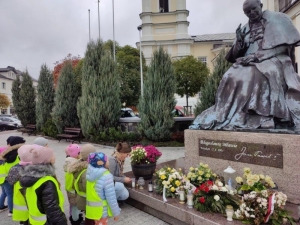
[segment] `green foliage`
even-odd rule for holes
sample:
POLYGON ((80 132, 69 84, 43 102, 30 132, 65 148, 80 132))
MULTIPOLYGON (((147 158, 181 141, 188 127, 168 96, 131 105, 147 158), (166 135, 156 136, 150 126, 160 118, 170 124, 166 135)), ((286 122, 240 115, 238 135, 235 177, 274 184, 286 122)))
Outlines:
POLYGON ((96 42, 92 41, 87 45, 87 49, 85 53, 85 57, 82 70, 82 95, 79 99, 77 106, 78 114, 80 120, 82 131, 85 137, 90 138, 92 134, 91 131, 94 133, 98 133, 104 131, 108 128, 117 126, 121 114, 120 89, 120 80, 116 72, 116 65, 111 56, 104 48, 103 42, 99 40, 96 42))
MULTIPOLYGON (((137 106, 140 95, 141 84, 140 83, 140 57, 139 50, 128 45, 125 46, 120 48, 117 54, 118 69, 118 73, 121 79, 121 93, 120 91, 121 102, 126 104, 126 106, 137 106)), ((145 74, 147 68, 144 58, 142 54, 143 74, 145 74)))
POLYGON ((78 99, 79 94, 78 87, 75 81, 75 76, 74 71, 72 67, 72 63, 68 60, 63 67, 60 74, 56 91, 55 95, 54 104, 52 115, 53 122, 54 122, 59 132, 63 132, 62 131, 64 127, 79 127, 79 120, 77 114, 76 106, 78 99))
POLYGON ((36 113, 36 126, 38 130, 40 130, 44 127, 47 120, 51 117, 50 114, 54 105, 54 93, 55 95, 53 76, 50 70, 46 65, 47 64, 43 64, 41 67, 40 75, 38 80, 37 91, 36 113))
POLYGON ((20 99, 19 97, 20 105, 20 110, 17 115, 24 127, 28 124, 36 124, 36 114, 35 110, 36 106, 36 102, 35 101, 36 97, 35 88, 34 90, 32 79, 28 73, 27 69, 26 72, 22 73, 23 79, 21 86, 20 93, 20 99))
POLYGON ((77 85, 79 94, 80 97, 81 95, 81 85, 82 75, 82 71, 84 59, 81 59, 75 67, 74 70, 75 77, 75 81, 77 85))
POLYGON ((174 96, 176 88, 176 82, 173 68, 170 56, 160 46, 159 50, 155 51, 153 55, 153 58, 147 72, 147 78, 144 83, 144 92, 139 101, 138 109, 140 114, 141 120, 139 127, 148 139, 155 141, 166 141, 170 140, 171 136, 170 130, 173 126, 174 122, 172 111, 176 104, 174 96))
POLYGON ((205 110, 215 104, 215 97, 220 81, 225 73, 230 67, 233 64, 229 63, 225 58, 226 54, 226 52, 224 48, 216 58, 214 64, 214 69, 212 74, 207 78, 203 87, 201 90, 201 101, 198 101, 195 107, 194 114, 194 115, 198 115, 205 110))
POLYGON ((21 111, 20 98, 21 82, 19 77, 17 74, 17 79, 13 81, 12 86, 12 100, 15 112, 19 117, 21 111))
MULTIPOLYGON (((203 85, 209 74, 209 70, 206 65, 192 56, 188 56, 181 59, 174 61, 173 60, 173 64, 175 72, 177 88, 176 93, 183 97, 184 95, 189 96, 193 96, 198 93, 203 85)), ((188 106, 188 101, 187 104, 188 106)))
POLYGON ((42 128, 42 133, 43 131, 44 135, 49 136, 55 138, 57 136, 58 132, 56 125, 54 123, 50 117, 49 120, 48 118, 45 124, 42 128))
MULTIPOLYGON (((108 40, 107 41, 103 43, 104 46, 104 50, 108 52, 109 52, 109 53, 113 59, 113 54, 114 54, 113 50, 113 46, 114 44, 113 40, 110 39, 108 40)), ((116 54, 117 56, 117 54, 120 49, 120 47, 118 43, 119 42, 115 42, 115 48, 116 54)))
POLYGON ((133 132, 122 132, 120 127, 116 127, 118 128, 109 128, 104 131, 100 132, 97 132, 94 130, 90 132, 90 138, 92 141, 101 142, 114 142, 112 143, 119 142, 135 142, 141 140, 141 136, 139 133, 133 132))

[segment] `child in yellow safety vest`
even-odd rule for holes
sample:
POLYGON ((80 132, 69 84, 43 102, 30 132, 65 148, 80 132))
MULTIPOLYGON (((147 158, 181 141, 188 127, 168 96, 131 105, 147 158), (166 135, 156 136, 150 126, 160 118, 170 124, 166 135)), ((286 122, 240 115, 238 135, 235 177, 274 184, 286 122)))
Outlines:
POLYGON ((76 200, 76 195, 74 185, 74 176, 73 174, 68 172, 69 167, 78 160, 81 148, 79 145, 75 144, 69 144, 65 150, 66 156, 65 162, 63 166, 65 173, 65 187, 67 194, 68 199, 70 206, 70 214, 69 219, 72 225, 80 225, 83 220, 83 218, 81 212, 77 207, 76 200))
MULTIPOLYGON (((7 196, 7 200, 9 211, 8 216, 11 217, 13 213, 13 185, 10 184, 7 179, 7 175, 8 175, 12 167, 18 164, 19 163, 18 150, 25 142, 25 140, 23 137, 15 136, 10 136, 7 140, 7 142, 8 148, 0 154, 0 160, 4 160, 4 165, 3 163, 0 167, 0 183, 4 190, 7 196)), ((1 203, 3 201, 1 200, 0 200, 1 203)))
MULTIPOLYGON (((0 203, 0 212, 4 211, 8 209, 8 207, 9 206, 5 205, 5 200, 7 196, 7 195, 3 186, 1 185, 0 184, 1 188, 0 203)), ((7 149, 7 146, 4 146, 0 147, 0 154, 5 150, 7 149)), ((0 165, 2 165, 6 162, 4 160, 0 160, 0 165)))
POLYGON ((28 208, 29 216, 29 223, 35 225, 56 224, 63 225, 67 225, 67 221, 66 217, 64 213, 64 197, 61 190, 58 182, 55 177, 55 167, 54 169, 55 158, 53 150, 49 148, 36 145, 31 145, 34 147, 31 151, 32 155, 32 160, 31 158, 32 165, 28 165, 23 168, 20 172, 20 185, 24 188, 26 188, 26 200, 28 208))
POLYGON ((88 160, 89 164, 86 175, 87 184, 86 185, 86 218, 94 221, 96 225, 107 225, 108 217, 113 217, 116 222, 119 218, 121 209, 120 209, 116 198, 113 175, 109 171, 107 168, 109 168, 109 164, 107 156, 101 152, 90 153, 88 160))
MULTIPOLYGON (((88 166, 88 164, 87 160, 90 153, 95 152, 96 152, 96 150, 94 146, 90 144, 86 144, 81 146, 80 155, 80 159, 73 163, 68 166, 67 172, 72 174, 74 178, 74 181, 73 186, 75 190, 76 196, 76 205, 79 210, 84 211, 85 211, 86 205, 86 170, 88 166)), ((73 224, 76 224, 77 221, 74 221, 73 224)), ((85 223, 86 225, 88 218, 87 220, 86 218, 85 223)))
POLYGON ((34 148, 32 145, 22 145, 18 150, 18 155, 20 159, 19 163, 10 169, 10 170, 7 177, 7 181, 8 181, 10 185, 13 185, 13 213, 12 217, 13 221, 20 221, 20 224, 29 224, 29 214, 27 204, 25 198, 25 188, 22 188, 19 181, 20 177, 21 170, 26 166, 31 164, 32 155, 31 152, 34 148))

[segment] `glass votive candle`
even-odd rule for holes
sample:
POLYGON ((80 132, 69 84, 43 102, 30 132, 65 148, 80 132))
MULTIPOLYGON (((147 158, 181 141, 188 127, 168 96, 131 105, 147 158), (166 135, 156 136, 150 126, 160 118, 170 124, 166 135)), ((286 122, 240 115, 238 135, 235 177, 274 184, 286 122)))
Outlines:
POLYGON ((132 184, 132 188, 135 188, 136 184, 135 183, 135 178, 131 178, 132 184))

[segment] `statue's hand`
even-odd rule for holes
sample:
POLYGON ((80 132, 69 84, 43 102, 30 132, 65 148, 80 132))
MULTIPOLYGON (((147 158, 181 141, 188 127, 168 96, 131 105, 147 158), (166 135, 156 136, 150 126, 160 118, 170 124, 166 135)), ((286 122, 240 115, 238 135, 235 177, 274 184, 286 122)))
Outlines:
POLYGON ((236 30, 236 38, 238 42, 243 42, 246 34, 246 26, 242 31, 241 25, 241 23, 236 30))
POLYGON ((249 55, 248 55, 242 58, 241 60, 241 64, 244 65, 249 65, 250 62, 256 62, 257 60, 256 56, 253 54, 249 55))

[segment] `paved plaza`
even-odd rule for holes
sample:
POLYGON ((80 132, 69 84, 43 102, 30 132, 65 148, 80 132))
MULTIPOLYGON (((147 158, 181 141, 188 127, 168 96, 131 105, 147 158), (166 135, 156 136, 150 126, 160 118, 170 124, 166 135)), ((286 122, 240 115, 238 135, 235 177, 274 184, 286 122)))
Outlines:
MULTIPOLYGON (((108 224, 123 225, 164 225, 168 224, 161 220, 146 213, 126 204, 121 206, 121 210, 122 209, 119 221, 115 223, 111 218, 108 224)), ((61 184, 61 188, 65 196, 65 212, 68 212, 68 203, 66 195, 64 188, 64 177, 63 166, 65 158, 65 153, 64 151, 68 144, 70 143, 63 140, 59 143, 57 140, 53 140, 49 139, 48 145, 54 150, 56 158, 56 162, 55 164, 57 176, 61 184)), ((184 147, 177 147, 173 148, 169 147, 159 147, 159 149, 162 153, 162 155, 158 162, 159 163, 179 158, 184 157, 184 147)), ((0 133, 0 146, 6 146, 6 139, 10 136, 22 136, 26 139, 26 144, 32 144, 34 140, 37 136, 28 136, 27 134, 21 135, 21 133, 16 131, 6 131, 0 133)), ((0 225, 13 225, 18 223, 12 221, 11 217, 7 217, 8 210, 0 213, 0 225)), ((108 155, 111 155, 114 149, 113 147, 100 145, 95 145, 97 151, 101 151, 108 155)), ((124 172, 127 172, 131 170, 129 159, 127 159, 124 168, 124 172)))

